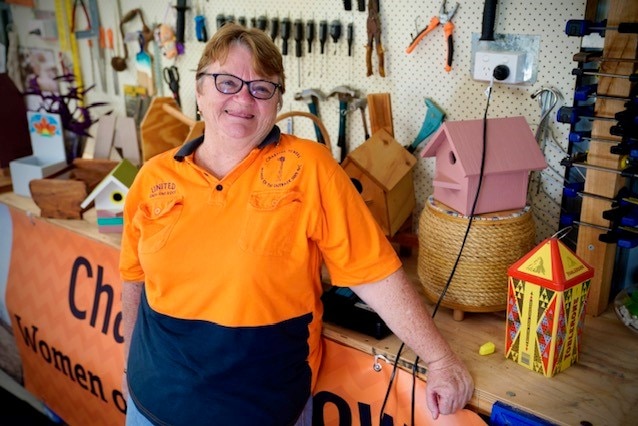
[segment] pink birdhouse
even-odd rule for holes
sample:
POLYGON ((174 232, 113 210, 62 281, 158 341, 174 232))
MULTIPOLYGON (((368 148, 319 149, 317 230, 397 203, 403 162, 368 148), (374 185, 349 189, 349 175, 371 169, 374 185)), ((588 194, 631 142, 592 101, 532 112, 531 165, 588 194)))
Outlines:
MULTIPOLYGON (((477 205, 474 214, 479 214, 505 210, 522 209, 526 204, 529 175, 530 171, 541 170, 548 166, 529 125, 523 116, 488 119, 486 133, 486 154, 483 180, 477 205)), ((466 216, 470 214, 479 182, 483 144, 483 119, 444 122, 430 140, 421 153, 422 157, 436 157, 433 195, 436 200, 456 210, 466 216)))

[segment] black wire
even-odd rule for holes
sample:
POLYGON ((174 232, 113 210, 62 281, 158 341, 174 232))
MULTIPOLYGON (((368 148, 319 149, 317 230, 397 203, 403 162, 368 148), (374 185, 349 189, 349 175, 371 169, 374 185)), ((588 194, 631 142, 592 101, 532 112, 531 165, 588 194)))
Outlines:
MULTIPOLYGON (((490 85, 488 89, 486 106, 484 112, 483 118, 482 141, 482 149, 480 173, 475 197, 472 206, 463 240, 456 259, 447 281, 438 299, 432 314, 432 318, 434 318, 452 280, 455 274, 457 266, 460 260, 473 221, 483 179, 486 156, 487 130, 487 116, 489 108, 489 104, 491 96, 492 86, 490 85)), ((420 359, 418 354, 412 366, 412 382, 411 405, 411 425, 414 426, 415 422, 415 387, 417 366, 420 359)), ((386 393, 386 401, 393 381, 394 371, 386 393)), ((395 370, 398 361, 399 355, 403 347, 403 342, 395 360, 395 370)), ((381 419, 383 418, 383 413, 385 405, 385 399, 381 412, 381 419)), ((379 426, 381 426, 381 420, 380 421, 379 426)))
POLYGON ((379 426, 381 426, 383 422, 383 418, 386 404, 388 399, 395 376, 398 364, 398 360, 401 353, 403 349, 405 344, 402 342, 397 352, 396 357, 394 361, 393 369, 390 377, 389 382, 383 402, 381 408, 379 422, 379 426))

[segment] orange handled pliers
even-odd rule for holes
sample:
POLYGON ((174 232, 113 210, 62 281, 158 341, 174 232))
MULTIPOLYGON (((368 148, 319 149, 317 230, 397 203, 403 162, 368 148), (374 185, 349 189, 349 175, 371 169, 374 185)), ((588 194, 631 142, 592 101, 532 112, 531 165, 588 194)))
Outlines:
POLYGON ((442 23, 447 45, 447 59, 445 67, 445 70, 449 72, 452 68, 453 46, 453 33, 454 25, 451 21, 459 5, 458 1, 451 10, 452 11, 446 12, 446 0, 443 0, 438 16, 436 15, 432 17, 428 25, 416 35, 406 50, 407 55, 411 53, 425 36, 432 31, 439 25, 442 23))

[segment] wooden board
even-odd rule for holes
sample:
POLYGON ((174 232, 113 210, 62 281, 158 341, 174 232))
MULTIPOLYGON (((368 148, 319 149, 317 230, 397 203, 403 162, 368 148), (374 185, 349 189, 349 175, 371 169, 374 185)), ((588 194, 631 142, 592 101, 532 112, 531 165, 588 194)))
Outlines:
MULTIPOLYGON (((605 311, 608 304, 617 246, 599 241, 600 234, 606 232, 591 227, 581 226, 578 231, 577 254, 593 267, 595 271, 588 300, 588 313, 598 315, 605 311)), ((587 169, 585 185, 585 192, 591 193, 613 198, 625 183, 625 179, 614 173, 587 169)), ((606 31, 603 56, 618 58, 635 59, 638 45, 638 34, 622 34, 615 31, 606 31)), ((638 2, 630 0, 610 0, 606 26, 615 27, 621 22, 630 22, 638 20, 638 2)), ((595 141, 590 142, 588 157, 588 164, 614 169, 621 169, 621 157, 610 153, 610 143, 595 141)), ((610 202, 584 196, 582 203, 580 221, 609 228, 610 223, 602 217, 603 212, 611 208, 610 202)), ((607 77, 599 77, 597 93, 601 95, 620 96, 629 96, 631 85, 628 79, 607 77)), ((595 115, 602 117, 613 117, 615 113, 625 109, 623 101, 597 99, 595 105, 595 115)), ((605 61, 600 63, 600 72, 613 74, 630 75, 635 71, 634 62, 605 61)), ((610 135, 609 130, 615 122, 595 120, 592 129, 592 138, 618 138, 610 135)))
POLYGON ((368 110, 370 118, 370 130, 372 135, 379 130, 382 129, 386 130, 390 135, 394 136, 393 125, 393 119, 391 105, 391 98, 389 93, 378 93, 367 95, 368 105, 368 110))

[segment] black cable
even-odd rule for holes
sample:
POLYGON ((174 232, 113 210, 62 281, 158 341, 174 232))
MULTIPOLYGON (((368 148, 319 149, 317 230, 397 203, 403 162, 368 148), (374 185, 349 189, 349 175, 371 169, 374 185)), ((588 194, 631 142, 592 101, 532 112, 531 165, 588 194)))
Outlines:
POLYGON ((402 342, 400 346, 393 364, 393 368, 388 385, 384 399, 381 408, 379 422, 379 426, 381 426, 383 422, 383 418, 386 404, 388 399, 395 376, 398 365, 398 360, 401 353, 403 349, 405 344, 402 342))
MULTIPOLYGON (((434 318, 452 280, 455 274, 457 266, 460 260, 475 214, 476 207, 478 202, 484 174, 486 155, 487 133, 487 117, 492 89, 491 82, 487 92, 487 100, 483 118, 481 164, 476 193, 472 206, 463 240, 456 259, 447 281, 438 299, 432 314, 432 318, 434 318)), ((394 362, 393 369, 383 403, 381 409, 379 424, 381 426, 383 418, 385 406, 392 386, 400 355, 404 346, 403 342, 398 351, 394 362)), ((415 387, 417 366, 420 359, 417 355, 412 366, 412 382, 411 405, 411 425, 414 426, 415 414, 415 387)))

